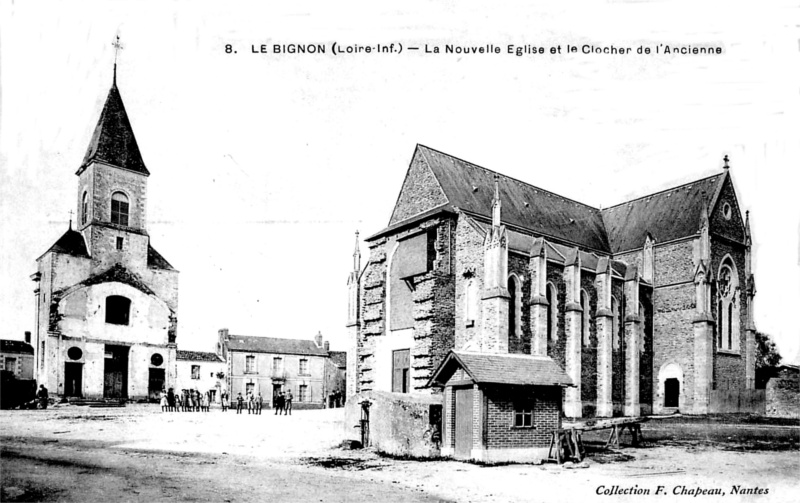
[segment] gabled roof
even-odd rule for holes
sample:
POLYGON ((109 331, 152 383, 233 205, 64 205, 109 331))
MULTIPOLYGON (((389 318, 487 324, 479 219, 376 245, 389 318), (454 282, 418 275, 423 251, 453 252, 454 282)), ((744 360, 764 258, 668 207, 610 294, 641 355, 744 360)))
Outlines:
POLYGON ((150 268, 169 270, 175 270, 168 261, 149 244, 148 245, 147 265, 150 268))
POLYGON ((718 174, 709 177, 603 209, 602 215, 608 235, 612 254, 637 249, 643 247, 648 231, 657 242, 665 242, 695 234, 700 227, 702 209, 705 205, 708 212, 710 203, 715 199, 727 174, 718 174))
POLYGON ((50 252, 65 254, 81 257, 90 258, 83 235, 78 231, 74 230, 71 228, 63 234, 42 256, 50 252))
POLYGON ((334 364, 341 368, 346 368, 346 352, 342 351, 329 351, 329 356, 334 364))
POLYGON ((97 161, 126 169, 146 175, 150 174, 145 166, 120 94, 115 81, 111 88, 78 173, 82 171, 91 161, 97 161))
POLYGON ((327 356, 328 352, 316 345, 314 341, 308 340, 278 338, 251 336, 229 335, 228 346, 229 351, 239 351, 282 354, 311 355, 314 356, 327 356))
POLYGON ((193 351, 185 350, 177 350, 177 360, 194 361, 200 361, 221 363, 223 361, 216 353, 210 352, 193 351))
MULTIPOLYGON (((520 227, 538 235, 546 236, 599 251, 609 251, 609 246, 600 210, 500 174, 499 185, 503 223, 520 227)), ((417 150, 433 173, 445 194, 449 205, 487 218, 491 218, 494 189, 495 172, 422 145, 417 145, 417 150)))
POLYGON ((0 351, 4 352, 8 352, 28 354, 32 355, 34 351, 33 347, 29 344, 23 341, 15 340, 10 340, 2 339, 0 342, 0 351))
POLYGON ((428 385, 443 386, 458 367, 463 368, 474 382, 480 384, 538 385, 543 386, 574 386, 572 381, 558 364, 549 357, 517 354, 499 354, 477 353, 451 350, 439 366, 429 381, 428 385))

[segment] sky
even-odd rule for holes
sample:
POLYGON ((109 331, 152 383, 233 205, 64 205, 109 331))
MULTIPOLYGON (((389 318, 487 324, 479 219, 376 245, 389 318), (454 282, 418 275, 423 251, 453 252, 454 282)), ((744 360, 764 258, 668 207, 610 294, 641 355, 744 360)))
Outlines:
MULTIPOLYGON (((36 259, 66 230, 77 200, 77 171, 112 81, 115 36, 121 36, 117 81, 150 176, 148 180, 148 230, 153 245, 180 273, 178 345, 183 349, 212 351, 219 327, 240 334, 309 339, 320 331, 334 349, 345 350, 346 278, 351 269, 356 229, 364 238, 386 227, 416 144, 420 143, 590 205, 602 207, 720 172, 727 153, 741 206, 752 214, 757 329, 771 335, 787 361, 798 359, 800 328, 791 315, 800 303, 800 205, 797 200, 800 117, 800 18, 796 2, 587 1, 489 4, 484 2, 405 2, 402 7, 361 2, 200 3, 194 2, 5 2, 0 9, 0 314, 3 338, 19 339, 35 325, 32 275, 36 259), (722 55, 636 54, 636 48, 660 46, 722 47, 722 55), (403 53, 330 54, 334 41, 340 46, 403 45, 403 53), (326 44, 327 54, 273 54, 272 44, 326 44), (501 47, 502 54, 443 54, 445 45, 501 47), (583 46, 631 48, 631 54, 581 54, 583 46), (546 54, 507 55, 506 45, 546 47, 546 54), (425 45, 442 53, 425 53, 425 45)), ((363 261, 370 254, 362 239, 363 261)))

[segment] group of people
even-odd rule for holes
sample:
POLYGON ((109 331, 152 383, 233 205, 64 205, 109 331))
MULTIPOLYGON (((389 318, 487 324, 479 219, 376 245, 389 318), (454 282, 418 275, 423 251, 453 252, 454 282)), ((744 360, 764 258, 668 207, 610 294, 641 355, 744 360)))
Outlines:
POLYGON ((199 411, 207 412, 210 410, 211 396, 211 391, 202 393, 198 390, 193 389, 180 391, 179 393, 175 393, 171 387, 169 390, 161 393, 161 406, 162 412, 180 411, 184 412, 199 411))
POLYGON ((290 390, 287 393, 281 392, 275 397, 275 415, 286 415, 288 410, 288 415, 291 415, 292 407, 293 396, 290 390))

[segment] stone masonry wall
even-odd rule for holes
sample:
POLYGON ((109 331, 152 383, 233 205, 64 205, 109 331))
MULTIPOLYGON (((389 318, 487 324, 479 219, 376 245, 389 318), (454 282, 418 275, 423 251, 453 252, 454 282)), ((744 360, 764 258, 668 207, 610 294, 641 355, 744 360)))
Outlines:
POLYGON ((390 226, 430 209, 448 203, 447 199, 441 187, 419 152, 418 150, 414 156, 408 170, 397 202, 390 220, 390 226))
MULTIPOLYGON (((737 353, 722 352, 717 349, 718 335, 714 338, 713 389, 744 389, 746 385, 745 358, 747 315, 747 303, 745 269, 745 251, 743 246, 734 244, 724 240, 712 238, 711 243, 711 265, 715 280, 721 264, 726 256, 730 256, 735 266, 739 284, 739 290, 737 300, 739 307, 739 349, 737 353)), ((712 305, 712 315, 715 320, 719 320, 718 303, 715 295, 712 305)), ((714 333, 718 334, 719 326, 714 333)))
POLYGON ((581 289, 587 292, 590 304, 584 308, 589 310, 581 314, 585 317, 588 313, 589 329, 589 338, 588 345, 582 342, 581 357, 581 399, 583 403, 583 417, 593 417, 596 411, 597 397, 597 353, 598 341, 595 314, 597 310, 597 292, 595 286, 595 275, 581 270, 581 289))
POLYGON ((744 231, 744 224, 731 180, 728 178, 725 183, 719 197, 717 204, 709 218, 710 228, 713 233, 721 235, 739 242, 743 242, 745 238, 744 231), (730 219, 725 218, 723 212, 723 207, 726 202, 730 205, 732 209, 730 219))
POLYGON ((563 267, 548 261, 547 266, 547 282, 553 284, 556 290, 557 302, 556 330, 557 338, 555 341, 548 341, 547 354, 562 368, 566 368, 566 330, 565 319, 566 297, 566 285, 563 278, 563 267))
POLYGON ((387 267, 386 258, 386 238, 381 238, 369 244, 370 248, 370 254, 368 263, 362 278, 362 296, 361 317, 363 321, 363 325, 358 337, 356 362, 359 368, 353 370, 358 373, 358 392, 372 391, 374 384, 375 350, 375 343, 374 338, 380 336, 384 333, 385 319, 386 271, 387 267))
POLYGON ((477 342, 481 332, 480 299, 483 289, 484 268, 483 245, 483 237, 470 223, 466 221, 467 217, 460 215, 458 219, 455 231, 454 255, 455 261, 454 269, 455 283, 455 341, 454 349, 459 350, 477 342), (471 279, 474 284, 473 290, 475 298, 473 306, 474 312, 471 326, 467 326, 467 285, 471 279))

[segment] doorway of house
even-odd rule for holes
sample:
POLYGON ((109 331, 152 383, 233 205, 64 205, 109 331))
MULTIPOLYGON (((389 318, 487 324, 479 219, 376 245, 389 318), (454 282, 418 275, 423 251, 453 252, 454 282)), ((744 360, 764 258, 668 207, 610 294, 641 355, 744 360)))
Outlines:
POLYGON ((74 397, 82 397, 82 372, 83 364, 75 362, 65 362, 64 375, 65 396, 74 397))
POLYGON ((277 398, 279 394, 282 390, 282 384, 273 384, 273 393, 272 402, 271 406, 274 408, 276 403, 277 398))
POLYGON ((679 407, 680 381, 676 378, 669 378, 665 380, 664 385, 665 392, 664 395, 664 407, 679 407))
POLYGON ((455 388, 455 396, 455 457, 459 459, 466 459, 470 458, 473 440, 472 438, 473 420, 473 388, 455 388))
POLYGON ((127 398, 128 370, 128 357, 130 348, 127 346, 105 345, 104 373, 104 398, 117 398, 115 399, 127 398))
POLYGON ((164 388, 165 378, 165 369, 149 368, 148 387, 148 398, 151 402, 160 400, 161 393, 164 388))

